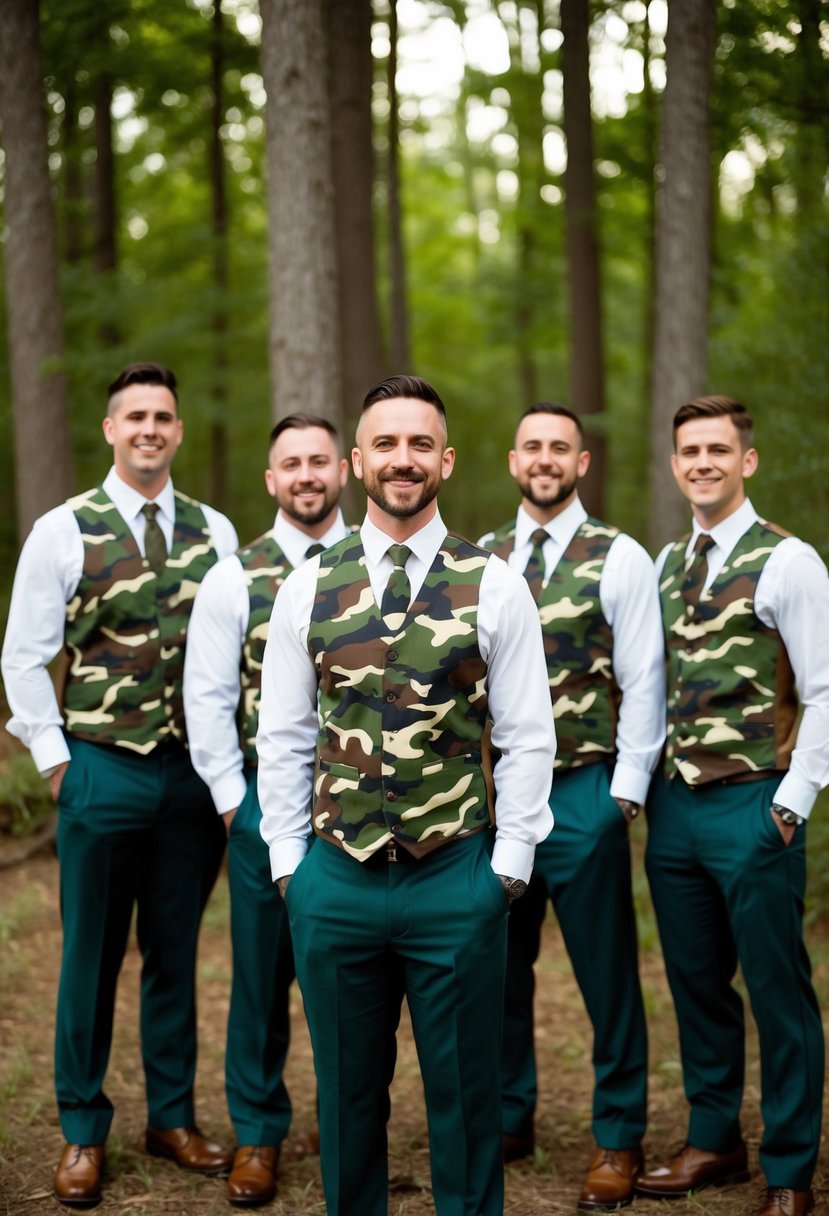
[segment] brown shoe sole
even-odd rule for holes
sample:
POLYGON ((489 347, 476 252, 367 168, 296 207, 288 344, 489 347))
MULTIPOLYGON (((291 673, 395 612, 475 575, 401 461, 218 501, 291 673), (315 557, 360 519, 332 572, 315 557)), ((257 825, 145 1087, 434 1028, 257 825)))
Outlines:
POLYGON ((736 1171, 732 1173, 714 1176, 709 1179, 704 1180, 685 1190, 658 1191, 654 1189, 640 1189, 637 1185, 633 1191, 637 1197, 658 1199, 663 1200, 682 1199, 691 1194, 695 1194, 711 1186, 720 1187, 744 1183, 750 1181, 751 1174, 747 1171, 736 1171))

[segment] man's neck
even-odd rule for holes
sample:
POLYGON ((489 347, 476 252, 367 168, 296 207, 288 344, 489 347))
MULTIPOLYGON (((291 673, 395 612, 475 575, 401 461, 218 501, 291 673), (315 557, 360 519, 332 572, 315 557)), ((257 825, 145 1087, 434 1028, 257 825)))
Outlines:
POLYGON ((396 543, 403 543, 420 531, 437 515, 437 503, 435 499, 415 515, 402 519, 389 514, 371 500, 367 502, 367 516, 374 526, 396 543))

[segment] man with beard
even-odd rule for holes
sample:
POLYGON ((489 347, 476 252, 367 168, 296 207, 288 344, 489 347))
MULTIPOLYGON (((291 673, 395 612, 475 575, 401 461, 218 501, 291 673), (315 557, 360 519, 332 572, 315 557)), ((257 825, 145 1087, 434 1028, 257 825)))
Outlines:
POLYGON ((110 386, 103 431, 114 461, 103 482, 37 519, 19 560, 3 651, 3 676, 14 717, 7 728, 28 746, 57 803, 63 949, 56 1019, 55 1079, 61 1127, 67 1141, 54 1181, 55 1197, 69 1206, 92 1206, 100 1202, 105 1143, 113 1116, 113 1105, 103 1089, 111 1045, 117 980, 136 906, 136 934, 142 955, 141 1040, 148 1109, 146 1149, 189 1170, 216 1174, 228 1168, 231 1154, 202 1136, 195 1123, 193 1089, 196 1064, 195 961, 200 918, 220 865, 225 836, 210 818, 210 799, 188 756, 182 697, 182 670, 189 617, 196 588, 209 570, 239 542, 227 518, 173 489, 170 469, 183 436, 175 374, 158 363, 129 364, 110 386), (65 660, 63 698, 57 697, 47 666, 60 652, 65 660))
POLYGON ((369 497, 362 529, 288 577, 276 602, 264 662, 258 750, 263 836, 270 846, 271 870, 286 900, 318 1079, 322 1176, 330 1216, 386 1216, 388 1196, 387 1131, 389 1075, 401 998, 406 993, 422 1072, 430 1133, 433 1196, 437 1215, 500 1216, 503 1210, 499 1069, 507 909, 529 880, 535 846, 552 827, 547 801, 555 737, 537 615, 526 584, 499 559, 445 530, 435 496, 452 471, 455 453, 448 447, 444 406, 434 388, 419 378, 397 375, 370 390, 364 402, 351 461, 369 497), (488 716, 501 757, 494 768, 498 823, 491 827, 480 744, 488 716))
POLYGON ((631 1202, 636 1175, 642 1168, 641 1142, 646 1122, 647 1049, 631 886, 628 826, 640 812, 664 737, 663 660, 657 587, 651 559, 636 541, 586 513, 576 487, 591 463, 579 418, 563 406, 545 402, 530 407, 520 419, 508 466, 523 495, 516 519, 480 541, 524 574, 539 608, 558 741, 552 802, 556 831, 538 847, 527 897, 513 907, 509 920, 502 1101, 506 1161, 532 1154, 537 1083, 533 1027, 534 967, 548 898, 552 901, 594 1031, 594 1090, 592 1127, 597 1147, 577 1206, 583 1209, 613 1209, 631 1202))
POLYGON ((268 854, 259 832, 260 812, 256 784, 256 747, 262 664, 271 613, 278 591, 292 569, 348 534, 338 504, 347 476, 347 462, 341 457, 336 431, 325 418, 296 413, 283 419, 271 432, 265 485, 279 506, 272 529, 216 566, 199 591, 191 620, 184 686, 185 706, 194 765, 208 787, 227 830, 233 967, 226 1059, 226 1092, 238 1146, 228 1185, 229 1202, 243 1206, 269 1202, 275 1194, 279 1149, 290 1124, 291 1106, 282 1075, 289 1041, 289 989, 295 974, 287 919, 282 900, 271 881, 268 854))

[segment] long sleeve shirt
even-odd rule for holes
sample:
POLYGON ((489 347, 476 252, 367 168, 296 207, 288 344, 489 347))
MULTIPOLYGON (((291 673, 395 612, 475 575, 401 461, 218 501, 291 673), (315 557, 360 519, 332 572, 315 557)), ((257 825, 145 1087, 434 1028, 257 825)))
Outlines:
MULTIPOLYGON (((6 728, 28 748, 40 773, 47 774, 71 758, 63 732, 63 719, 47 666, 63 648, 66 610, 82 578, 85 546, 71 505, 63 503, 38 519, 24 544, 17 567, 2 654, 2 670, 7 696, 13 715, 6 728)), ((113 468, 106 476, 103 487, 129 527, 143 556, 145 519, 141 511, 148 499, 121 480, 113 468)), ((233 552, 239 544, 234 527, 225 516, 205 505, 201 504, 219 558, 233 552)), ((154 500, 160 508, 156 517, 170 551, 172 546, 175 517, 175 498, 171 479, 154 500)))
MULTIPOLYGON (((184 676, 184 701, 191 758, 196 771, 209 787, 217 812, 223 814, 238 808, 247 788, 237 715, 241 691, 240 662, 249 621, 250 605, 248 589, 240 559, 235 554, 214 565, 203 580, 196 597, 189 624, 184 676)), ((308 545, 319 543, 326 547, 347 536, 348 529, 339 511, 332 526, 316 542, 279 511, 274 524, 272 535, 293 569, 305 563, 308 545)))
MULTIPOLYGON (((829 783, 829 629, 829 578, 826 567, 813 547, 795 537, 787 537, 774 547, 759 576, 753 608, 760 621, 780 634, 790 660, 803 713, 789 770, 782 778, 774 799, 803 818, 808 818, 819 791, 829 783)), ((707 552, 708 570, 704 589, 709 588, 742 536, 760 518, 748 498, 732 514, 711 529, 703 529, 695 519, 685 555, 689 555, 700 532, 705 531, 715 543, 707 552)), ((660 577, 671 545, 666 545, 659 555, 655 566, 660 577)))
MULTIPOLYGON (((622 696, 616 734, 616 758, 610 788, 611 795, 642 805, 665 739, 664 645, 657 582, 652 560, 642 546, 622 532, 610 545, 600 578, 599 595, 601 610, 613 633, 612 669, 622 696)), ((543 527, 548 535, 542 547, 545 564, 545 582, 549 580, 579 527, 589 516, 578 498, 543 527)), ((517 512, 514 548, 508 559, 513 570, 523 574, 533 548, 532 535, 540 526, 521 505, 517 512)))
MULTIPOLYGON (((482 577, 478 605, 478 646, 487 667, 487 691, 492 722, 492 743, 502 753, 494 768, 497 806, 493 869, 498 873, 529 881, 536 844, 547 837, 553 825, 548 803, 555 746, 555 736, 538 614, 526 583, 495 556, 490 558, 482 577)), ((316 669, 306 646, 320 559, 313 558, 287 578, 277 598, 265 651, 257 748, 259 753, 259 796, 262 809, 262 835, 269 846, 273 879, 292 874, 307 850, 311 821, 315 751, 319 725, 316 669)), ((447 533, 439 514, 406 542, 412 551, 406 567, 413 598, 417 595, 447 533)), ((373 596, 379 606, 393 566, 386 550, 393 540, 366 519, 360 529, 373 596)))

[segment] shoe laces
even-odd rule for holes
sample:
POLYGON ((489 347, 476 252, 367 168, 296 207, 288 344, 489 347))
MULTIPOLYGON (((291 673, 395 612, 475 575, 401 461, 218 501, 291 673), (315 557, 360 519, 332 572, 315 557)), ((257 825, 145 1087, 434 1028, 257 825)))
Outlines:
POLYGON ((767 1203, 776 1203, 785 1211, 789 1210, 791 1194, 791 1189, 782 1187, 769 1187, 767 1190, 767 1203))

